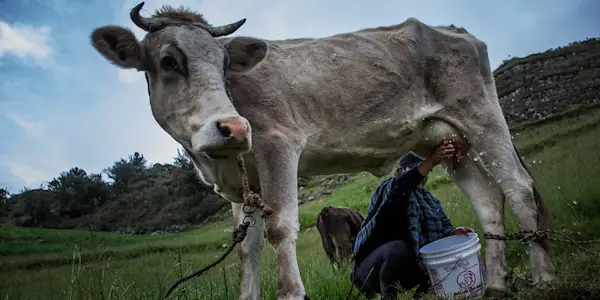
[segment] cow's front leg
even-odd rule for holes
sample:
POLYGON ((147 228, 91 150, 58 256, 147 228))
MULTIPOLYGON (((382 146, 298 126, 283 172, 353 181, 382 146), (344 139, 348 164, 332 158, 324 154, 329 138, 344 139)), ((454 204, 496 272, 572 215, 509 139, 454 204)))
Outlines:
POLYGON ((234 220, 234 230, 243 222, 248 221, 255 224, 248 228, 247 234, 243 241, 237 246, 237 252, 240 259, 241 269, 241 276, 239 300, 256 300, 260 299, 260 267, 261 255, 264 244, 264 233, 263 220, 260 214, 260 210, 250 207, 246 207, 246 212, 244 212, 243 204, 237 203, 232 203, 232 209, 234 220), (252 217, 247 217, 249 215, 252 217))
POLYGON ((263 200, 273 210, 272 214, 265 217, 267 232, 267 238, 274 248, 276 255, 278 271, 277 299, 281 300, 286 299, 300 300, 305 299, 305 291, 299 270, 296 254, 296 242, 299 229, 297 191, 297 173, 299 153, 297 147, 293 147, 286 143, 280 142, 282 139, 270 137, 261 140, 261 144, 255 147, 256 164, 261 184, 261 189, 263 200))

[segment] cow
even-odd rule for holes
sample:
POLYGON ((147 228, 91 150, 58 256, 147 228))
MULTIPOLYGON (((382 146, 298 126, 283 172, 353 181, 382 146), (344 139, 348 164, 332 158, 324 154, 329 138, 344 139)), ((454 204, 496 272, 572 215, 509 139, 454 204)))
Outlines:
POLYGON ((343 262, 351 258, 352 250, 355 239, 360 229, 361 224, 364 219, 360 213, 348 207, 339 207, 325 206, 316 217, 316 226, 321 237, 323 248, 332 265, 340 267, 343 262))
MULTIPOLYGON (((366 171, 376 176, 388 175, 399 157, 410 151, 424 157, 444 138, 450 138, 465 156, 462 160, 449 160, 442 163, 449 175, 470 201, 484 232, 497 235, 505 234, 504 211, 505 200, 511 205, 522 230, 543 230, 549 228, 551 217, 531 175, 517 152, 500 105, 485 43, 460 27, 427 25, 413 17, 397 24, 363 29, 320 38, 269 40, 247 36, 229 37, 245 23, 246 18, 223 26, 211 26, 202 15, 188 8, 163 6, 148 17, 140 16, 143 1, 131 10, 130 17, 134 24, 148 33, 140 42, 129 28, 111 25, 94 28, 90 37, 93 47, 110 62, 120 68, 137 70, 145 74, 151 111, 158 124, 185 150, 204 182, 213 186, 215 192, 232 203, 235 227, 244 219, 241 177, 237 172, 236 157, 241 154, 246 163, 249 186, 260 194, 272 213, 263 217, 258 209, 252 214, 257 221, 237 250, 241 263, 240 299, 260 299, 259 270, 264 228, 277 256, 277 299, 307 299, 297 260, 296 245, 299 230, 297 177, 366 171)), ((486 295, 504 295, 508 273, 506 241, 485 236, 486 295)), ((533 281, 537 283, 555 278, 555 268, 548 240, 537 240, 529 245, 533 281)))

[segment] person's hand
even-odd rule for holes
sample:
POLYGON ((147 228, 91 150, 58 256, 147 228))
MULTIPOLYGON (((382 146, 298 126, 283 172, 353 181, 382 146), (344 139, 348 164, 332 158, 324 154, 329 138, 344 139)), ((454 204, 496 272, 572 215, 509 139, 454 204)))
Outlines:
POLYGON ((421 175, 425 176, 443 159, 451 159, 454 157, 456 149, 455 150, 454 146, 451 141, 444 139, 441 144, 435 147, 430 156, 428 157, 417 167, 421 175))
POLYGON ((474 232, 473 229, 472 229, 468 227, 457 227, 451 231, 451 235, 458 235, 462 234, 463 235, 467 235, 468 233, 472 233, 474 232))
POLYGON ((432 152, 428 159, 435 165, 436 165, 443 159, 451 159, 454 157, 456 150, 452 142, 448 140, 444 139, 441 144, 436 147, 432 152))

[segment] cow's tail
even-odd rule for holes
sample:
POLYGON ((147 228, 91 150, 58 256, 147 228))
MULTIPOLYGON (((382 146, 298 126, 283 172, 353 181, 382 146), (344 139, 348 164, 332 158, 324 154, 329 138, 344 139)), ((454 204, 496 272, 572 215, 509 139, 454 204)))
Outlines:
POLYGON ((534 199, 536 206, 538 214, 537 221, 538 226, 540 230, 546 230, 551 228, 552 219, 548 209, 545 202, 540 193, 537 185, 534 179, 532 174, 526 164, 523 160, 517 149, 513 141, 513 146, 514 150, 518 157, 519 161, 523 167, 527 172, 532 179, 533 183, 533 189, 534 199))
POLYGON ((334 253, 333 252, 335 248, 332 240, 330 234, 330 230, 328 222, 324 221, 323 217, 328 214, 329 207, 324 207, 317 217, 316 225, 321 237, 323 247, 331 263, 335 261, 334 253))
MULTIPOLYGON (((540 193, 537 185, 534 179, 532 174, 524 161, 519 153, 517 147, 513 141, 513 147, 516 154, 521 164, 531 178, 533 183, 533 191, 534 201, 536 206, 537 212, 537 220, 538 230, 547 230, 551 229, 552 225, 552 220, 551 215, 545 202, 540 193)), ((550 244, 547 239, 543 239, 540 243, 545 250, 549 252, 551 251, 550 244)))

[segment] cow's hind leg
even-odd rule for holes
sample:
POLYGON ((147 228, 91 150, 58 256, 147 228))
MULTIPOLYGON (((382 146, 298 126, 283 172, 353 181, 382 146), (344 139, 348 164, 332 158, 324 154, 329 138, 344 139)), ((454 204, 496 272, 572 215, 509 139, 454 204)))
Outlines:
MULTIPOLYGON (((427 157, 436 146, 444 139, 452 140, 454 144, 465 156, 459 163, 443 162, 450 176, 465 195, 470 201, 484 232, 503 235, 505 231, 504 214, 504 196, 501 189, 491 179, 480 161, 474 160, 466 155, 478 154, 471 149, 468 142, 455 126, 444 120, 434 119, 426 121, 421 133, 423 138, 414 148, 414 152, 423 157, 427 157)), ((505 241, 497 240, 486 240, 485 251, 486 277, 486 294, 498 297, 506 291, 506 285, 505 281, 508 274, 507 253, 507 246, 505 241)), ((461 225, 452 220, 455 226, 461 225)))
MULTIPOLYGON (((510 206, 519 223, 521 230, 528 230, 535 231, 548 229, 550 225, 550 217, 543 200, 537 190, 533 179, 520 160, 507 128, 502 126, 503 120, 498 116, 495 122, 488 122, 479 132, 490 132, 494 134, 483 134, 475 135, 476 131, 470 132, 473 148, 479 151, 479 161, 491 174, 488 180, 498 185, 502 191, 507 202, 510 206)), ((531 242, 529 252, 533 281, 535 283, 552 280, 555 275, 555 267, 551 257, 549 242, 547 240, 531 242)))
POLYGON ((271 215, 265 217, 268 239, 275 251, 278 271, 277 284, 277 300, 296 300, 309 299, 305 295, 305 289, 300 275, 296 252, 296 242, 299 229, 297 192, 297 176, 299 153, 297 147, 288 146, 283 137, 273 135, 261 138, 254 149, 260 182, 263 201, 274 210, 271 215))
POLYGON ((245 209, 248 213, 254 211, 250 217, 246 218, 247 214, 243 210, 243 204, 237 203, 232 203, 232 209, 234 220, 234 229, 238 227, 242 222, 247 221, 255 224, 248 228, 247 234, 243 241, 237 246, 237 252, 240 259, 241 269, 241 276, 239 300, 253 300, 260 299, 260 267, 261 255, 264 244, 264 233, 263 220, 260 214, 260 210, 249 207, 245 209))
MULTIPOLYGON (((543 200, 538 192, 532 177, 521 162, 512 144, 505 145, 503 155, 495 155, 493 147, 491 151, 487 150, 487 154, 482 155, 483 160, 487 160, 488 167, 494 178, 503 191, 506 199, 519 223, 521 230, 529 230, 533 231, 549 229, 550 225, 550 217, 543 200)), ((529 252, 533 282, 548 281, 553 279, 555 275, 555 267, 552 261, 550 245, 547 240, 531 242, 529 252)))
MULTIPOLYGON (((458 163, 446 165, 447 171, 450 176, 461 190, 470 200, 484 232, 489 232, 495 234, 504 234, 505 229, 504 216, 504 197, 502 192, 497 185, 492 182, 485 171, 478 167, 476 162, 466 157, 458 163)), ((507 253, 507 245, 505 241, 499 240, 486 240, 485 247, 486 283, 486 293, 488 296, 501 297, 506 291, 506 285, 505 281, 508 274, 507 253)), ((454 221, 454 226, 461 226, 454 221)))
MULTIPOLYGON (((523 177, 520 181, 523 185, 511 185, 510 181, 504 185, 505 188, 517 187, 517 191, 511 190, 512 193, 516 193, 515 197, 509 197, 508 200, 522 228, 530 230, 545 230, 551 228, 551 219, 549 213, 534 181, 526 167, 524 162, 519 155, 515 146, 513 156, 518 163, 519 170, 523 177), (519 201, 521 200, 530 200, 528 201, 519 201), (524 198, 523 195, 528 196, 524 198), (531 195, 533 199, 531 202, 531 195)), ((546 238, 530 244, 530 257, 532 268, 532 275, 534 283, 542 281, 549 281, 554 279, 556 270, 552 260, 550 242, 546 238)))

